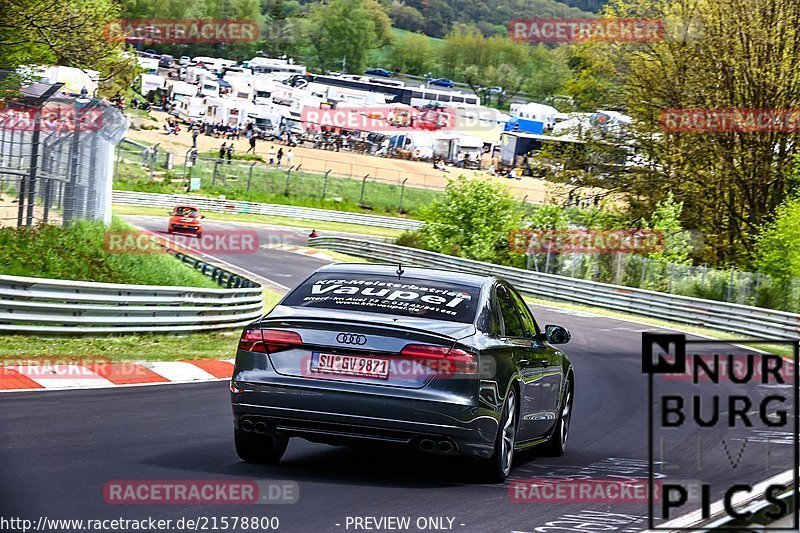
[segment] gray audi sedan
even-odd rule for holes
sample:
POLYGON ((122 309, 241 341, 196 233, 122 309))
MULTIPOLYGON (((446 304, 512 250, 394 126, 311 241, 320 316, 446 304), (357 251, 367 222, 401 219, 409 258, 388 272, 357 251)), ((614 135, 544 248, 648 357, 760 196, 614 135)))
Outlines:
POLYGON ((284 455, 290 436, 337 445, 379 441, 406 446, 431 454, 471 456, 479 460, 475 465, 481 479, 500 483, 510 473, 514 452, 535 447, 538 454, 563 455, 566 446, 574 396, 573 367, 564 353, 552 345, 569 342, 570 334, 564 327, 548 324, 541 329, 517 290, 503 279, 445 271, 370 264, 339 264, 323 267, 294 289, 267 315, 245 328, 239 343, 231 386, 236 451, 243 461, 275 464, 284 455))

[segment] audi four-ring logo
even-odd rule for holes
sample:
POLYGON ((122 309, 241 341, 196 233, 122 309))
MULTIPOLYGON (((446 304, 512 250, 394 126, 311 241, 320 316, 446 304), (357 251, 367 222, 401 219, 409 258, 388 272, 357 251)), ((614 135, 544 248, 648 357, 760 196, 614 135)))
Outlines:
POLYGON ((337 342, 344 344, 348 344, 363 345, 367 343, 367 337, 364 335, 357 334, 339 333, 336 338, 337 342))

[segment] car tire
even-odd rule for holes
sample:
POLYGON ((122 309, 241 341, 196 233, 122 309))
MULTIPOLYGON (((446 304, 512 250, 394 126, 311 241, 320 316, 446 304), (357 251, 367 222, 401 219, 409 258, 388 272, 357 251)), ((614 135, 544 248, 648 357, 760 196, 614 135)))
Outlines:
POLYGON ((288 437, 280 435, 262 435, 246 432, 236 427, 234 431, 235 448, 238 456, 245 462, 259 464, 277 464, 284 454, 288 444, 288 437))
POLYGON ((488 460, 484 461, 482 477, 487 483, 503 483, 509 475, 511 469, 516 441, 517 421, 517 391, 512 387, 507 396, 501 414, 500 422, 494 446, 494 452, 488 460))
POLYGON ((570 374, 565 383, 563 399, 557 422, 554 428, 550 439, 546 444, 542 445, 541 451, 541 455, 552 457, 559 457, 564 455, 569 434, 569 430, 572 412, 573 411, 574 393, 572 382, 572 377, 570 374))

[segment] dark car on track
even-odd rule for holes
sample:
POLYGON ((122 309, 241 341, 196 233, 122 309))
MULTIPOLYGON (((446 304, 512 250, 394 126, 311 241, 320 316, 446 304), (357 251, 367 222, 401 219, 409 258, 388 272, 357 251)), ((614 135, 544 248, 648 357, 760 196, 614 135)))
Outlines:
POLYGON ((450 88, 454 87, 454 82, 447 78, 435 78, 437 79, 432 79, 428 81, 429 85, 450 88))
POLYGON ((550 324, 541 329, 516 289, 502 279, 438 270, 363 264, 343 264, 324 266, 288 294, 271 312, 245 328, 239 343, 231 387, 236 452, 244 461, 275 464, 282 457, 291 436, 337 445, 380 441, 404 445, 433 454, 470 456, 482 460, 476 464, 479 479, 502 482, 509 473, 514 452, 531 448, 548 455, 564 454, 575 392, 572 365, 565 354, 551 345, 566 343, 571 336, 566 329, 550 324))
POLYGON ((392 77, 392 72, 382 68, 369 68, 364 71, 366 75, 371 75, 385 77, 392 77))

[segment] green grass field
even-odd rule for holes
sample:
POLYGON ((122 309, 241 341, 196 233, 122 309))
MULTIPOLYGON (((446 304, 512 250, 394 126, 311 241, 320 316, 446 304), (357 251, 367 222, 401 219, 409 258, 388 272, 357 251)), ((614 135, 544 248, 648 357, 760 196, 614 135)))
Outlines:
POLYGON ((131 226, 118 219, 114 219, 110 227, 104 226, 102 222, 90 221, 75 222, 66 228, 52 225, 43 225, 30 228, 0 228, 0 274, 22 276, 115 283, 131 283, 135 284, 219 288, 212 280, 167 254, 133 254, 111 253, 106 249, 106 236, 111 232, 122 232, 134 230, 131 226))

